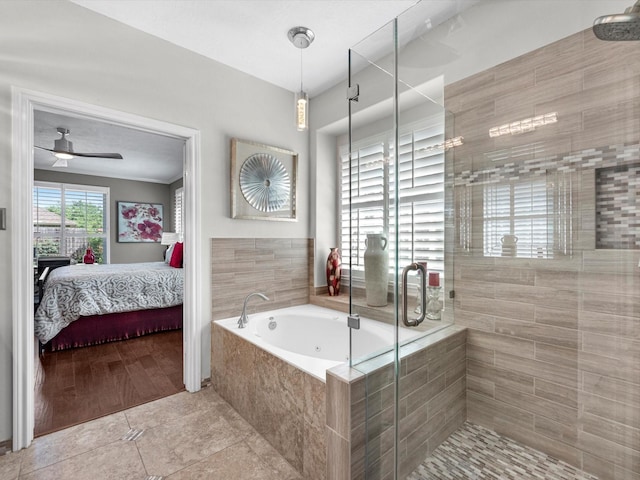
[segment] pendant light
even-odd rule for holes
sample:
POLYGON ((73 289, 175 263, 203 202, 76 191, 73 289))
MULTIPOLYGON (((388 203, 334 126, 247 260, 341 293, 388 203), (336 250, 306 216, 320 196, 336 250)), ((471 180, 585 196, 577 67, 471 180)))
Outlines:
POLYGON ((307 48, 313 41, 316 35, 307 27, 298 26, 289 30, 288 37, 291 42, 295 47, 300 49, 300 91, 296 93, 294 98, 295 102, 295 118, 296 126, 298 131, 304 131, 308 129, 308 123, 309 107, 308 96, 303 87, 302 51, 307 48))

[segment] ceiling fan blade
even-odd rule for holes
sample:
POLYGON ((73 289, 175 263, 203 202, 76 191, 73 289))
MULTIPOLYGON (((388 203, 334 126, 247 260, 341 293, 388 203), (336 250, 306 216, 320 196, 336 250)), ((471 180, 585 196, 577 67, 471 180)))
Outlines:
POLYGON ((118 153, 85 153, 73 152, 69 152, 71 155, 81 157, 94 158, 117 159, 123 159, 122 155, 118 153))
POLYGON ((44 147, 42 147, 35 145, 34 147, 39 149, 48 151, 54 153, 65 153, 73 156, 91 158, 121 159, 123 159, 122 155, 118 153, 82 153, 71 151, 71 152, 53 149, 49 149, 44 147))
POLYGON ((55 154, 56 151, 52 149, 47 149, 49 148, 42 147, 35 145, 34 146, 34 147, 39 149, 44 150, 51 152, 54 152, 55 154))

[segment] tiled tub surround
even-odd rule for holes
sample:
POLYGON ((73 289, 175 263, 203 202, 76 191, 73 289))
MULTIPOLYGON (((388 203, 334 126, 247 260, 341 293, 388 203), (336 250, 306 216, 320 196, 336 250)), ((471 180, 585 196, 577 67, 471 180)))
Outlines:
MULTIPOLYGON (((350 336, 346 320, 346 314, 314 305, 305 305, 254 314, 245 328, 237 329, 237 316, 212 322, 212 383, 217 392, 235 408, 286 458, 307 478, 314 480, 324 478, 326 457, 324 404, 326 371, 348 361, 350 336), (268 326, 272 323, 276 325, 272 331, 268 326)), ((352 349, 356 357, 361 358, 386 351, 392 346, 395 331, 391 325, 363 318, 358 331, 351 336, 352 349)), ((399 333, 401 340, 415 336, 415 331, 403 328, 399 333)))
MULTIPOLYGON (((468 419, 570 463, 604 479, 640 480, 640 254, 628 240, 624 249, 615 237, 602 236, 606 249, 596 248, 596 169, 636 165, 640 156, 638 147, 640 127, 640 46, 626 42, 600 42, 587 30, 445 87, 445 107, 454 113, 455 136, 464 136, 464 145, 448 152, 454 164, 456 212, 470 212, 467 216, 457 214, 455 262, 455 323, 468 328, 467 403, 468 419), (548 246, 549 259, 483 257, 483 187, 488 184, 514 185, 536 176, 547 180, 548 192, 558 192, 558 181, 564 185, 564 199, 571 199, 569 208, 559 209, 557 202, 547 216, 554 226, 548 246), (489 138, 488 128, 549 112, 558 113, 558 122, 525 134, 489 138)), ((632 216, 638 219, 637 205, 632 216)), ((626 195, 617 191, 618 200, 626 195)))
POLYGON ((325 383, 269 353, 214 322, 212 326, 212 384, 217 393, 224 399, 246 420, 307 480, 321 480, 325 478, 326 461, 325 426, 325 383))
POLYGON ((266 239, 244 238, 212 238, 211 246, 212 320, 218 320, 240 314, 245 297, 252 292, 262 292, 271 299, 266 302, 256 298, 250 301, 247 313, 259 312, 309 303, 310 288, 313 282, 313 239, 284 239, 276 238, 266 239))
MULTIPOLYGON (((212 383, 214 388, 279 451, 286 453, 285 458, 300 472, 304 472, 307 478, 324 478, 324 384, 315 378, 300 371, 212 323, 212 383), (303 445, 312 445, 322 441, 320 448, 309 448, 306 454, 303 445), (321 404, 315 405, 317 398, 322 398, 321 404)), ((309 303, 309 294, 313 279, 313 239, 251 238, 212 238, 211 244, 212 320, 218 320, 240 315, 244 299, 249 293, 262 292, 271 300, 252 299, 247 307, 248 314, 309 303)))
MULTIPOLYGON (((393 479, 394 411, 394 370, 392 354, 387 354, 349 369, 347 364, 333 368, 327 374, 327 480, 393 479)), ((466 329, 458 326, 449 326, 402 348, 401 352, 399 394, 399 455, 401 470, 399 478, 406 478, 428 455, 466 420, 466 329)))

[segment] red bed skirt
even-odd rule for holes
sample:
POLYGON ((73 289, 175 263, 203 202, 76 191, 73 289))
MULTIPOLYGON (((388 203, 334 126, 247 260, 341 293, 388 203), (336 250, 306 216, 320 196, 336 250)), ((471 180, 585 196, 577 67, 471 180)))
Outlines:
POLYGON ((48 351, 53 351, 76 347, 88 346, 142 336, 151 333, 178 329, 182 328, 183 320, 183 305, 164 308, 81 317, 65 328, 55 337, 42 348, 48 351))

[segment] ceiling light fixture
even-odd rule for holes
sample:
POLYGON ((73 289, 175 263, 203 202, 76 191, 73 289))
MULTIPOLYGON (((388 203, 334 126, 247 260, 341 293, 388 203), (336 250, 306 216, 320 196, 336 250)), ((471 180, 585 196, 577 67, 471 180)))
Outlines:
POLYGON ((35 148, 51 152, 56 159, 56 160, 52 167, 68 167, 68 162, 67 161, 76 157, 115 159, 123 159, 122 155, 118 153, 85 153, 75 152, 73 148, 73 143, 67 137, 70 132, 68 128, 63 127, 59 127, 56 129, 61 138, 54 141, 54 149, 34 145, 35 148))
POLYGON ((68 156, 68 158, 63 158, 56 154, 57 159, 56 160, 52 166, 53 167, 60 167, 65 168, 63 167, 68 167, 68 159, 74 158, 72 156, 68 156))
POLYGON ((308 129, 309 123, 309 111, 308 94, 304 92, 303 85, 302 50, 307 48, 311 44, 315 38, 314 32, 310 29, 306 27, 299 26, 293 28, 288 31, 288 37, 290 41, 295 47, 300 49, 300 91, 296 93, 294 98, 295 102, 295 114, 296 126, 298 131, 304 131, 308 129))

